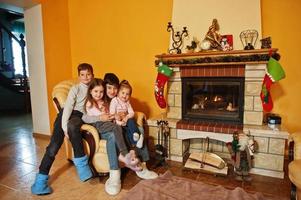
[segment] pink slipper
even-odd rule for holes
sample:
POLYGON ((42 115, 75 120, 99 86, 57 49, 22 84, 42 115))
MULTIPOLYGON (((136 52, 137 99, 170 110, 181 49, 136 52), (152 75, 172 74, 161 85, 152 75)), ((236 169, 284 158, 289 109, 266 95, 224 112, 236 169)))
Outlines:
POLYGON ((138 158, 136 156, 134 151, 132 150, 127 154, 125 156, 125 162, 124 162, 126 167, 127 167, 134 171, 141 171, 142 169, 141 165, 140 167, 140 162, 138 158))

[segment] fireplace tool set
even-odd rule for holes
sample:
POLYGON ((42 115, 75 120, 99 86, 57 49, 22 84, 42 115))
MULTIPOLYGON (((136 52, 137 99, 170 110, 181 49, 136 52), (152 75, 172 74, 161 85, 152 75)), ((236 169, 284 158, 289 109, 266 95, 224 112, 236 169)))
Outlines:
POLYGON ((168 121, 160 120, 158 120, 157 123, 158 129, 158 133, 157 138, 158 136, 158 142, 155 146, 155 150, 156 156, 155 155, 156 163, 155 167, 160 166, 167 166, 166 159, 168 156, 168 141, 170 134, 170 129, 168 125, 168 121))

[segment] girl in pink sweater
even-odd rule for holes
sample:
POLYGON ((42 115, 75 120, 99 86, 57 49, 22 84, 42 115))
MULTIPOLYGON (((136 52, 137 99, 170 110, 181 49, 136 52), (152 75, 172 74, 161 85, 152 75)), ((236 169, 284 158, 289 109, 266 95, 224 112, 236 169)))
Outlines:
POLYGON ((91 117, 96 117, 100 120, 92 124, 96 128, 100 134, 102 133, 113 132, 116 139, 116 145, 120 153, 119 157, 119 161, 123 162, 127 167, 135 171, 141 170, 141 167, 139 166, 140 162, 136 156, 134 151, 132 150, 129 152, 125 143, 122 132, 122 128, 111 121, 114 119, 114 115, 109 114, 108 109, 108 104, 104 100, 104 83, 102 79, 97 79, 95 78, 89 86, 87 96, 86 102, 85 104, 86 114, 91 117))
POLYGON ((128 81, 124 80, 120 82, 119 89, 117 96, 112 99, 110 105, 110 114, 116 115, 115 116, 115 120, 117 125, 123 126, 126 130, 129 139, 131 144, 136 144, 137 148, 142 148, 144 138, 142 133, 141 135, 134 119, 134 111, 130 103, 130 99, 132 92, 132 88, 128 81))

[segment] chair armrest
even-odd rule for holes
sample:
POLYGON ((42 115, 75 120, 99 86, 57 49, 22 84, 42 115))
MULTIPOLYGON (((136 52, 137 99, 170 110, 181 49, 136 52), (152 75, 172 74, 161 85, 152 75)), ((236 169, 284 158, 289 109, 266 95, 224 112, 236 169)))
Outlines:
POLYGON ((295 133, 294 133, 289 136, 290 147, 291 147, 290 151, 294 151, 290 153, 293 153, 293 158, 294 160, 301 159, 301 133, 299 132, 295 133))
MULTIPOLYGON (((94 127, 91 125, 87 124, 84 124, 81 126, 81 130, 84 131, 89 132, 93 137, 95 143, 95 147, 96 147, 95 151, 97 151, 99 146, 99 140, 100 140, 98 132, 95 127, 94 127)), ((96 152, 92 152, 93 154, 96 152)))
POLYGON ((144 113, 140 112, 135 112, 135 116, 136 122, 138 125, 139 126, 143 127, 144 121, 145 119, 146 121, 146 115, 144 113))

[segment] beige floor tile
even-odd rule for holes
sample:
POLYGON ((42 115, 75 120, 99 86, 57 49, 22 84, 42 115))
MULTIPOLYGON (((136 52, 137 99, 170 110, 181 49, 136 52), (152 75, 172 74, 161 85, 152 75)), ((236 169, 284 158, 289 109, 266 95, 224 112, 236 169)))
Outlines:
POLYGON ((1 200, 37 200, 41 199, 37 196, 33 196, 29 194, 21 192, 22 191, 15 190, 4 185, 0 184, 0 191, 1 197, 0 195, 1 200))
POLYGON ((98 184, 88 193, 84 195, 83 196, 80 200, 115 200, 120 199, 128 192, 125 190, 121 190, 121 191, 118 195, 114 196, 111 196, 106 193, 104 189, 104 184, 98 184))
POLYGON ((3 184, 7 185, 9 187, 15 188, 15 187, 18 183, 23 181, 23 176, 32 172, 35 170, 35 166, 30 164, 25 163, 18 161, 9 160, 5 160, 5 165, 0 165, 0 172, 1 170, 0 177, 0 183, 3 184))

